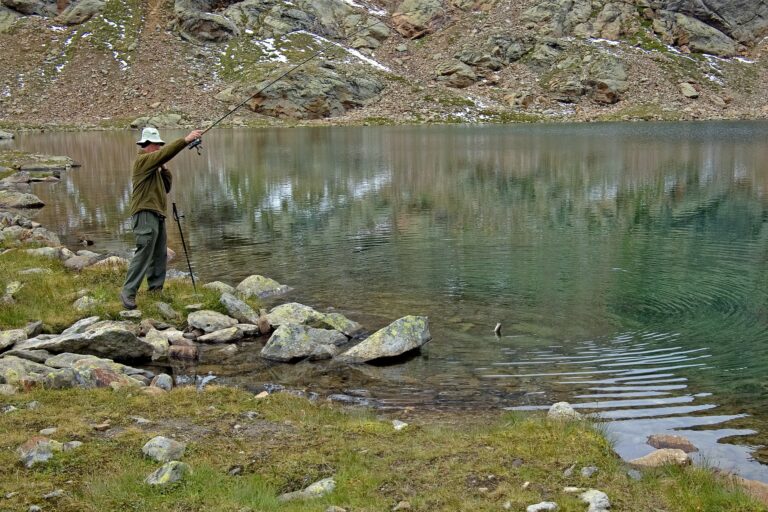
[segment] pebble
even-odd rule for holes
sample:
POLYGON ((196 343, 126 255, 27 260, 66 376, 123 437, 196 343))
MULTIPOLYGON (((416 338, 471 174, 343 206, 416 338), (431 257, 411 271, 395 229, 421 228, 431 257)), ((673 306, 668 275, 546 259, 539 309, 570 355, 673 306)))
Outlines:
POLYGON ((325 512, 348 512, 344 508, 336 506, 330 506, 325 509, 325 512))
POLYGON ((642 479, 642 473, 636 469, 629 469, 627 472, 627 476, 633 480, 634 480, 638 481, 642 479))
POLYGON ((254 396, 257 399, 261 399, 266 397, 270 395, 269 394, 267 391, 263 391, 254 396))
POLYGON ((137 416, 133 417, 130 418, 137 424, 140 425, 146 425, 152 423, 151 421, 145 418, 137 416))
POLYGON ((589 466, 581 469, 581 476, 586 478, 590 478, 600 470, 597 467, 593 466, 589 466))
POLYGON ((32 505, 28 507, 28 512, 42 512, 42 508, 36 505, 32 505))
POLYGON ((567 402, 558 402, 551 406, 547 414, 547 418, 558 420, 572 420, 582 418, 581 414, 574 410, 572 406, 567 402))
POLYGON ((92 425, 92 428, 97 431, 104 431, 108 430, 111 426, 111 422, 107 420, 99 424, 96 424, 92 425))
POLYGON ((27 409, 31 410, 35 410, 39 408, 40 407, 40 403, 37 401, 30 401, 26 406, 27 409))
POLYGON ((19 409, 12 405, 8 405, 1 408, 0 407, 0 411, 5 414, 13 412, 19 409))
POLYGON ((75 449, 78 448, 84 444, 80 441, 71 441, 64 443, 62 446, 62 450, 65 451, 70 451, 75 449))
POLYGON ((576 464, 572 465, 563 472, 563 476, 566 477, 571 477, 576 468, 576 464))
POLYGON ((531 483, 528 481, 527 481, 522 484, 522 489, 524 489, 524 490, 529 488, 531 483))
POLYGON ((46 428, 39 431, 40 434, 46 436, 50 436, 57 432, 57 428, 53 427, 49 428, 46 428))
POLYGON ((187 311, 191 311, 193 312, 202 310, 204 306, 200 303, 196 303, 198 304, 191 304, 186 306, 185 308, 187 311))
POLYGON ((404 510, 411 510, 411 504, 407 501, 400 501, 399 503, 392 508, 392 512, 396 512, 404 510))

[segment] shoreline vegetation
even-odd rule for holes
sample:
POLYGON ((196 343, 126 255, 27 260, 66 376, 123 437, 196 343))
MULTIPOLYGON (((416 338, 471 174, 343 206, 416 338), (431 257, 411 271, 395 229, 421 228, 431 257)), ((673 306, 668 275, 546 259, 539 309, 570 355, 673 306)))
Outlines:
MULTIPOLYGON (((373 510, 546 510, 585 511, 618 510, 645 511, 764 511, 768 486, 718 473, 710 468, 668 464, 640 471, 618 458, 598 424, 569 413, 560 418, 531 414, 450 410, 379 410, 356 406, 340 406, 322 396, 263 383, 262 392, 208 384, 174 386, 171 377, 162 374, 150 379, 138 370, 104 359, 75 359, 76 354, 59 354, 58 367, 29 380, 10 369, 0 375, 0 462, 0 510, 202 510, 223 511, 314 510, 330 512, 373 510), (149 475, 164 468, 169 471, 149 481, 149 475), (66 385, 62 376, 72 376, 76 385, 66 385)), ((83 317, 94 315, 109 320, 127 320, 117 297, 126 262, 94 266, 95 257, 62 248, 56 236, 14 210, 4 212, 0 244, 0 334, 19 332, 46 342, 83 317), (79 311, 84 296, 94 300, 79 311)), ((200 308, 231 315, 220 289, 204 288, 196 295, 187 279, 171 279, 160 297, 141 292, 137 298, 144 317, 138 329, 158 326, 149 318, 163 318, 159 300, 181 312, 194 301, 200 308)), ((188 317, 164 318, 167 330, 184 329, 188 317)), ((245 299, 249 307, 259 311, 259 299, 245 299)), ((0 363, 17 356, 0 355, 0 363)))

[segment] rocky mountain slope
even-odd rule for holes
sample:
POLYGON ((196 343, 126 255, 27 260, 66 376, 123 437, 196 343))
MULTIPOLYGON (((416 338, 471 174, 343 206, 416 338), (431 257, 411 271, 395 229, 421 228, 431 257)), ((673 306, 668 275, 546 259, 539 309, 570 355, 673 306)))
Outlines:
POLYGON ((761 0, 717 1, 673 0, 73 0, 0 0, 0 121, 7 126, 73 125, 122 126, 150 123, 161 126, 204 125, 255 93, 252 99, 226 121, 235 124, 286 123, 497 122, 548 120, 575 120, 763 118, 768 115, 766 73, 768 2, 761 0), (258 89, 322 48, 327 51, 260 94, 258 89))

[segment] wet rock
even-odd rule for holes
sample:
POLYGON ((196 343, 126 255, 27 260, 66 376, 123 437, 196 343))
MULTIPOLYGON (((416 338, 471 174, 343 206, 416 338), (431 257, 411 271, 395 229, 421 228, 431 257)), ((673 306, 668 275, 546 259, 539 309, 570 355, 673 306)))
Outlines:
POLYGON ((186 448, 186 444, 161 436, 157 436, 152 439, 143 446, 142 451, 146 456, 160 462, 167 462, 180 459, 184 454, 186 448))
POLYGON ((552 405, 548 411, 547 416, 548 418, 556 420, 572 420, 579 419, 583 416, 572 408, 573 407, 567 402, 559 402, 552 405))
POLYGON ((537 512, 554 511, 558 510, 558 505, 554 502, 540 502, 540 503, 532 505, 527 506, 526 512, 537 512))
POLYGON ((78 0, 67 7, 57 18, 58 21, 67 25, 75 25, 84 23, 94 16, 102 12, 106 3, 102 0, 78 0))
POLYGON ((33 342, 22 342, 16 347, 22 349, 45 350, 55 353, 69 352, 81 354, 87 354, 117 360, 132 360, 150 358, 154 350, 152 346, 137 337, 138 327, 128 322, 102 321, 87 327, 83 332, 79 333, 60 336, 53 339, 33 342))
POLYGON ((163 486, 181 481, 191 470, 187 464, 177 461, 169 461, 160 468, 151 474, 145 479, 145 483, 149 485, 156 485, 163 486))
POLYGON ((15 138, 14 134, 10 132, 2 130, 0 130, 0 140, 10 140, 15 138))
POLYGON ((347 338, 341 332, 330 330, 318 329, 301 325, 283 324, 274 332, 261 352, 261 356, 270 360, 288 362, 303 358, 318 359, 329 359, 340 352, 338 346, 347 342, 347 338))
POLYGON ((170 391, 173 387, 173 380, 171 376, 167 374, 163 373, 156 376, 151 382, 150 386, 157 387, 166 391, 170 391))
POLYGON ((38 197, 32 194, 9 190, 0 190, 0 208, 16 208, 20 209, 33 208, 40 208, 46 205, 38 197))
POLYGON ((419 316, 407 316, 397 320, 388 326, 378 331, 351 349, 337 357, 339 361, 350 363, 363 363, 383 358, 389 358, 398 356, 419 348, 431 339, 427 317, 419 316))
POLYGON ((696 452, 700 451, 693 443, 683 436, 664 434, 654 434, 647 437, 647 444, 658 449, 680 449, 687 453, 696 452))
POLYGON ((316 482, 302 490, 281 494, 278 498, 278 502, 285 502, 300 499, 302 500, 307 499, 319 498, 332 492, 335 488, 336 484, 335 480, 331 477, 316 482))
POLYGON ((314 326, 317 327, 336 330, 343 333, 348 337, 354 337, 360 335, 363 331, 363 327, 358 323, 353 321, 338 313, 324 313, 314 326))
POLYGON ((594 489, 590 489, 580 495, 580 500, 588 504, 587 512, 604 512, 610 509, 611 505, 608 496, 603 492, 594 489))
POLYGON ((370 399, 363 397, 353 396, 345 394, 332 394, 327 397, 328 401, 339 403, 346 405, 368 407, 372 405, 372 401, 370 399))
POLYGON ((193 361, 197 360, 198 356, 198 347, 194 346, 178 345, 173 345, 169 347, 168 355, 168 359, 172 361, 193 361))
POLYGON ((0 352, 14 345, 18 342, 23 341, 27 339, 27 332, 23 329, 13 329, 15 330, 0 331, 0 352))
POLYGON ((257 325, 249 324, 237 324, 235 327, 238 329, 244 338, 249 338, 258 336, 262 334, 261 330, 257 325))
POLYGON ((226 309, 229 315, 230 316, 245 324, 256 324, 258 321, 258 314, 247 304, 230 293, 228 292, 223 292, 220 298, 220 302, 226 309))
POLYGON ((234 319, 214 311, 206 310, 194 311, 188 315, 187 320, 189 326, 202 330, 206 333, 210 333, 231 327, 234 327, 238 322, 234 319))
POLYGON ((26 468, 30 468, 37 464, 42 464, 53 458, 53 446, 50 440, 44 437, 36 436, 31 438, 17 449, 17 453, 22 463, 26 468))
MULTIPOLYGON (((149 344, 153 347, 153 352, 151 357, 153 361, 161 361, 166 359, 168 355, 168 351, 170 346, 169 335, 166 331, 160 331, 154 328, 151 328, 144 337, 143 341, 149 344)), ((177 331, 181 337, 180 331, 177 331)))
POLYGON ((652 468, 667 465, 687 465, 691 463, 691 459, 685 451, 678 449, 658 449, 645 456, 629 461, 630 465, 643 468, 652 468))
POLYGON ((234 326, 212 332, 199 337, 196 341, 203 343, 212 343, 216 344, 225 343, 229 343, 243 338, 243 332, 236 326, 234 326))

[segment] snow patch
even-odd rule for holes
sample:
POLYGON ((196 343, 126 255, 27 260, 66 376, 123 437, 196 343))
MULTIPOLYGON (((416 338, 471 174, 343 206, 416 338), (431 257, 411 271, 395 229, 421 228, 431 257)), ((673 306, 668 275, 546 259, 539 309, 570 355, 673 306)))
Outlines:
POLYGON ((342 0, 342 2, 347 4, 353 7, 366 10, 370 13, 377 16, 384 16, 389 14, 386 10, 375 7, 362 4, 359 3, 354 0, 342 0))
POLYGON ((50 27, 50 30, 58 32, 62 32, 67 30, 67 27, 61 26, 55 26, 55 25, 50 27))
POLYGON ((253 42, 260 47, 267 56, 270 61, 274 62, 287 63, 288 61, 287 57, 280 52, 275 46, 275 38, 269 38, 262 40, 254 40, 253 42))
POLYGON ((621 43, 618 41, 611 40, 607 39, 597 38, 590 38, 587 40, 591 43, 596 44, 600 43, 602 44, 606 44, 612 46, 619 46, 621 43))

